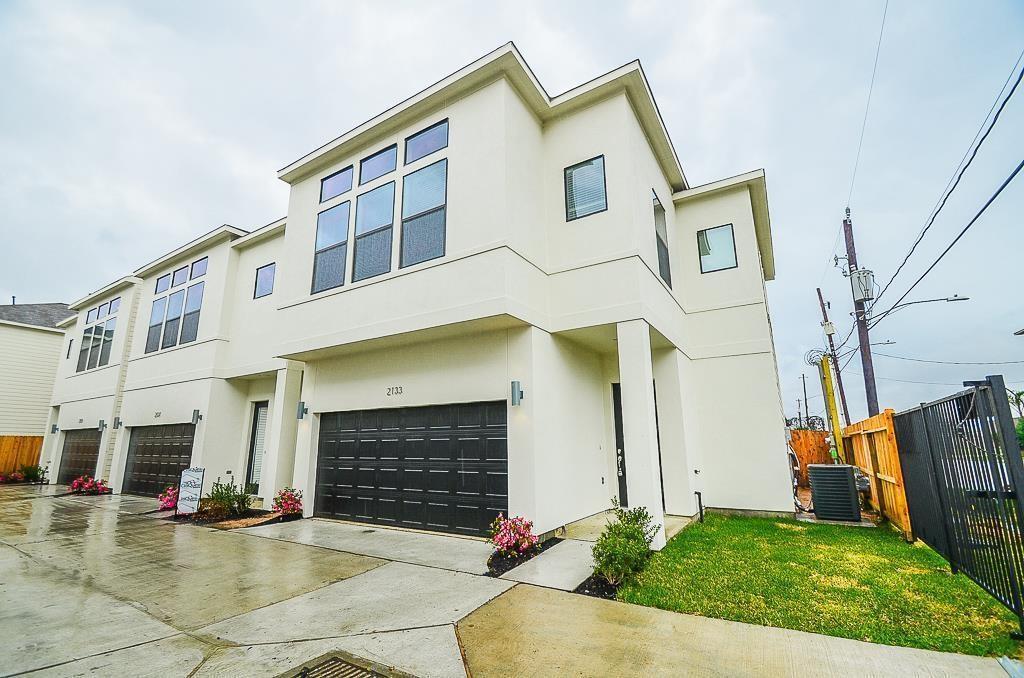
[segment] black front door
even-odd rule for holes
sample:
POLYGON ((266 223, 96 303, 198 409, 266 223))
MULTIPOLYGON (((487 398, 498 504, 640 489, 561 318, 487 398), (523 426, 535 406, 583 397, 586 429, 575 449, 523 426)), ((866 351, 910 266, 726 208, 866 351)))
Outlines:
POLYGON ((490 524, 499 512, 508 512, 507 402, 497 401, 327 413, 321 414, 314 516, 472 535, 486 535, 490 524))
POLYGON ((621 387, 619 383, 612 383, 612 389, 615 433, 616 459, 616 467, 618 483, 619 501, 621 506, 626 507, 628 502, 624 442, 622 408, 621 387))
POLYGON ((266 435, 268 412, 268 401, 254 402, 253 415, 249 451, 249 458, 246 476, 246 487, 250 489, 250 494, 258 494, 264 454, 265 450, 266 435))
POLYGON ((84 475, 95 476, 102 433, 96 429, 66 430, 57 481, 58 484, 69 484, 75 479, 84 475))
POLYGON ((190 466, 195 429, 194 424, 175 424, 158 426, 136 427, 132 429, 122 489, 122 493, 155 497, 169 487, 179 485, 181 472, 190 466))

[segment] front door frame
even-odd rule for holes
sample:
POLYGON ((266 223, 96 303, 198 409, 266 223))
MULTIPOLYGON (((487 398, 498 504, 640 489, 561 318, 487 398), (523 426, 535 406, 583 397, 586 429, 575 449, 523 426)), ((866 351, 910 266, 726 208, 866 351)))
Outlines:
POLYGON ((618 484, 619 504, 623 507, 628 507, 628 500, 623 422, 621 388, 621 384, 617 382, 612 382, 612 390, 613 412, 615 435, 615 448, 616 472, 618 484))
MULTIPOLYGON (((251 484, 259 485, 259 482, 253 483, 252 479, 255 457, 255 449, 260 411, 266 410, 268 419, 267 424, 269 424, 269 401, 264 400, 253 402, 250 431, 250 438, 248 448, 248 458, 244 480, 243 490, 251 484)), ((264 434, 264 449, 262 453, 265 455, 265 449, 266 443, 264 434)), ((262 476, 262 459, 261 461, 261 478, 262 476)))

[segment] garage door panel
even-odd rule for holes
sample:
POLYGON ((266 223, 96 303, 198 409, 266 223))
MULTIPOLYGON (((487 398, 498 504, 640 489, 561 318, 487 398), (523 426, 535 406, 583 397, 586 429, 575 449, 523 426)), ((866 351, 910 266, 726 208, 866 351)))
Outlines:
POLYGON ((494 516, 507 509, 507 469, 506 402, 475 403, 322 414, 321 419, 315 514, 320 516, 476 535, 485 534, 494 516), (339 457, 349 456, 351 464, 338 464, 339 457))
POLYGON ((66 430, 57 480, 58 484, 68 484, 78 477, 85 475, 94 476, 99 456, 99 448, 101 440, 101 433, 96 429, 66 430))
POLYGON ((122 493, 156 497, 169 486, 179 484, 181 472, 190 466, 195 429, 193 424, 174 424, 132 428, 122 488, 122 493))

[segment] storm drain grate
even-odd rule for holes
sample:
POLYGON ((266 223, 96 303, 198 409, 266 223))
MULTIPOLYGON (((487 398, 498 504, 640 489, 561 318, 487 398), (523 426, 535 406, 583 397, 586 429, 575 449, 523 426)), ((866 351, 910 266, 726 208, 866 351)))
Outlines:
POLYGON ((332 657, 312 667, 306 667, 296 674, 296 678, 383 678, 384 675, 349 662, 339 657, 332 657))

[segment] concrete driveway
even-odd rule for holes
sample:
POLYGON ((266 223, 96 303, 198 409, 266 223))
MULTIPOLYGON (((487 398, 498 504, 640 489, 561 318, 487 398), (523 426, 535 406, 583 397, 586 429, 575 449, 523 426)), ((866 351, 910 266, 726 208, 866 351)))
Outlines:
MULTIPOLYGON (((275 676, 328 654, 339 653, 417 676, 676 675, 1006 675, 994 660, 890 647, 678 614, 585 597, 550 588, 481 575, 489 548, 480 541, 395 531, 314 520, 229 532, 157 520, 155 501, 124 496, 84 498, 54 496, 54 488, 0 486, 0 675, 275 676)), ((570 549, 562 549, 563 555, 552 560, 560 574, 570 549)))

